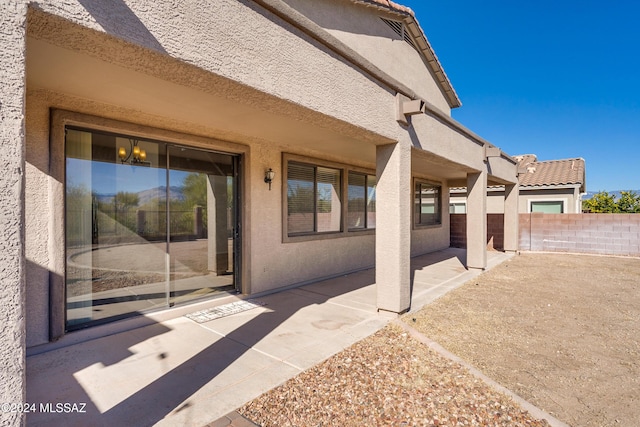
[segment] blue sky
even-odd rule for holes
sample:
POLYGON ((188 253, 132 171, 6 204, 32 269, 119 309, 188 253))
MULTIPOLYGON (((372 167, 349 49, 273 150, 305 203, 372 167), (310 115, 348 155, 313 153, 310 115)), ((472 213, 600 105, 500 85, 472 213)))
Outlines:
MULTIPOLYGON (((138 192, 166 185, 166 173, 165 169, 155 167, 149 168, 96 161, 92 162, 79 159, 67 159, 67 179, 68 185, 75 186, 87 185, 90 181, 92 190, 101 195, 113 195, 121 191, 130 192, 138 192)), ((182 186, 184 179, 189 173, 172 169, 170 176, 170 186, 182 186)))
POLYGON ((640 1, 539 1, 533 2, 498 0, 477 1, 473 0, 455 1, 395 0, 401 4, 411 7, 464 105, 451 113, 456 120, 511 155, 533 153, 541 160, 581 157, 587 162, 587 191, 640 189, 638 174, 640 156, 640 1))

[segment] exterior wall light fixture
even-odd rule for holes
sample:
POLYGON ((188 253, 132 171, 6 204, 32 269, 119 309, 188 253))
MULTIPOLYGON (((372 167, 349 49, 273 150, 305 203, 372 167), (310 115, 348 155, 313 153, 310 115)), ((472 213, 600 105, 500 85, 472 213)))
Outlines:
POLYGON ((264 182, 268 184, 269 186, 269 192, 271 189, 271 185, 273 180, 275 176, 275 172, 271 169, 273 168, 269 168, 265 173, 265 175, 264 182))
POLYGON ((130 146, 130 150, 128 153, 125 147, 120 146, 118 149, 118 155, 120 159, 123 164, 128 162, 132 164, 139 164, 147 166, 150 166, 150 162, 146 162, 147 155, 146 150, 141 149, 139 145, 138 146, 139 141, 131 139, 129 139, 130 146))

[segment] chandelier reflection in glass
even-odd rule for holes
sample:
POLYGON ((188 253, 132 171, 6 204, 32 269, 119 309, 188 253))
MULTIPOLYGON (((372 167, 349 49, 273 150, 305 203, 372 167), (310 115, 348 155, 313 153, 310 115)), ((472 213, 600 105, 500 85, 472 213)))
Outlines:
POLYGON ((118 155, 122 163, 127 163, 141 165, 146 166, 150 166, 150 162, 147 161, 147 155, 146 150, 142 149, 139 145, 139 140, 129 139, 130 146, 130 150, 127 152, 126 148, 121 146, 118 149, 118 155))

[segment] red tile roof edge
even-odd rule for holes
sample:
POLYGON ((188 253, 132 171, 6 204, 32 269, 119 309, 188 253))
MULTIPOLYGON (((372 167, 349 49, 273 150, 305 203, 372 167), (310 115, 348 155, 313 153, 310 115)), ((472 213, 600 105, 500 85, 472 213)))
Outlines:
POLYGON ((404 13, 407 13, 415 17, 415 15, 412 9, 406 6, 396 3, 392 1, 384 0, 358 0, 356 1, 374 4, 384 6, 390 9, 404 13))
POLYGON ((537 161, 521 162, 519 166, 527 168, 527 172, 519 176, 520 187, 562 186, 567 185, 584 185, 586 180, 586 166, 584 158, 577 158, 559 159, 543 161, 537 161))

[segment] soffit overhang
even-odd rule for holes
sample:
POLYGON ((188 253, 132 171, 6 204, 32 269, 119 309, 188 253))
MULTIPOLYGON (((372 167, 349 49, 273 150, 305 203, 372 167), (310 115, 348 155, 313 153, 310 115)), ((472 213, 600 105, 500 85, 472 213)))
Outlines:
MULTIPOLYGON (((367 129, 263 92, 159 53, 151 51, 38 10, 30 9, 26 49, 27 88, 30 92, 41 90, 66 96, 91 108, 105 107, 105 115, 119 114, 127 115, 129 121, 177 130, 188 133, 212 137, 226 141, 244 143, 256 142, 295 147, 311 155, 321 153, 329 158, 348 159, 363 163, 375 164, 375 145, 390 144, 394 140, 367 129)), ((65 105, 55 105, 60 108, 75 108, 65 105)))

